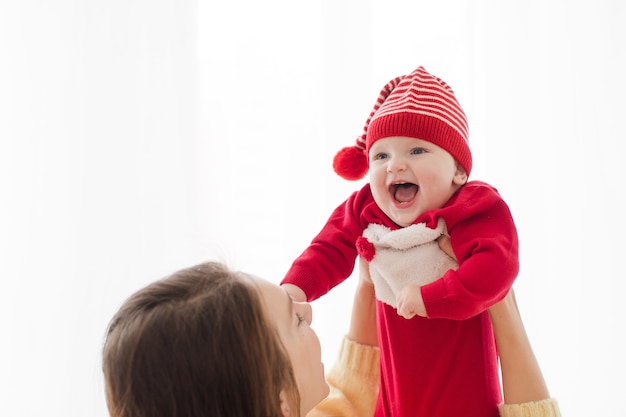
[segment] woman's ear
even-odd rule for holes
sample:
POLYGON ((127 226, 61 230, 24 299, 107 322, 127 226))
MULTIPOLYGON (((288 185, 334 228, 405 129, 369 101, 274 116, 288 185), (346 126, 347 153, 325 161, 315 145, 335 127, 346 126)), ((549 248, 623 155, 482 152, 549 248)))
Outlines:
POLYGON ((280 406, 283 417, 290 417, 290 407, 287 398, 287 396, 284 390, 281 390, 279 394, 280 406))
POLYGON ((456 185, 464 185, 467 181, 468 180, 468 176, 464 168, 457 162, 456 163, 456 169, 455 174, 453 178, 453 183, 456 185))

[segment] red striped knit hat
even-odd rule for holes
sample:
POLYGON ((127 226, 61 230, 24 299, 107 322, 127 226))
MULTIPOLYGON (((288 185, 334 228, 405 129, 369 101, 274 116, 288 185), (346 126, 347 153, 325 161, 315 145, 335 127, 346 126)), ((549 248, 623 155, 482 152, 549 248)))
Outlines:
POLYGON ((395 78, 384 86, 366 122, 363 134, 357 138, 355 146, 343 148, 334 158, 333 167, 337 174, 348 180, 358 180, 368 172, 368 152, 373 143, 379 139, 395 136, 413 137, 431 142, 448 151, 463 167, 469 176, 472 166, 472 158, 468 141, 468 126, 466 117, 451 88, 442 80, 430 74, 421 66, 409 75, 395 78))

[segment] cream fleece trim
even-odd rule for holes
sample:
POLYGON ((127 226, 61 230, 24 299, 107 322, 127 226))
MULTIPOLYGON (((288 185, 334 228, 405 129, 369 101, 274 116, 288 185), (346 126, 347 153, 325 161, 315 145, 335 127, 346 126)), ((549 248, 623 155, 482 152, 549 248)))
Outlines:
POLYGON ((435 229, 428 228, 425 223, 414 224, 404 228, 394 230, 378 224, 369 224, 363 233, 363 237, 367 239, 374 247, 375 253, 369 264, 369 268, 377 299, 395 308, 397 294, 406 286, 410 284, 424 285, 439 279, 449 270, 458 268, 458 263, 439 248, 436 239, 443 234, 447 234, 445 221, 440 218, 435 229))

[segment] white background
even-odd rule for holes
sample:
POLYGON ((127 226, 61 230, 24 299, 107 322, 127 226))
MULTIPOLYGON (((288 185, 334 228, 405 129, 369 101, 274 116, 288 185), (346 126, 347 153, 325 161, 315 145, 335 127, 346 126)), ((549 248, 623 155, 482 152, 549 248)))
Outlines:
MULTIPOLYGON (((332 156, 357 137, 381 87, 390 79, 423 65, 451 85, 469 117, 474 166, 471 177, 494 184, 509 204, 517 224, 521 243, 521 271, 515 286, 525 322, 552 394, 559 399, 564 417, 625 415, 622 400, 625 389, 623 270, 625 224, 623 196, 626 3, 619 0, 569 1, 288 1, 0 0, 0 416, 107 416, 100 366, 101 347, 107 322, 129 293, 178 269, 213 258, 277 282, 323 224, 332 209, 362 184, 345 182, 331 171, 332 156)), ((348 324, 354 277, 314 304, 314 325, 322 341, 326 366, 331 365, 348 324)))

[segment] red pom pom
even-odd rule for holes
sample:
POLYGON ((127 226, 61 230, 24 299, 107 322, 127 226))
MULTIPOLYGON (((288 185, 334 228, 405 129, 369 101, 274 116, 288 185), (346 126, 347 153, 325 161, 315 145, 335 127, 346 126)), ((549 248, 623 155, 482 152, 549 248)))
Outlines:
POLYGON ((333 162, 333 168, 336 173, 343 178, 349 180, 358 180, 364 177, 368 170, 368 161, 367 157, 363 151, 354 146, 344 148, 337 153, 333 162))
POLYGON ((375 255, 376 250, 374 246, 366 237, 360 236, 356 242, 356 246, 358 254, 367 262, 371 262, 375 255))

